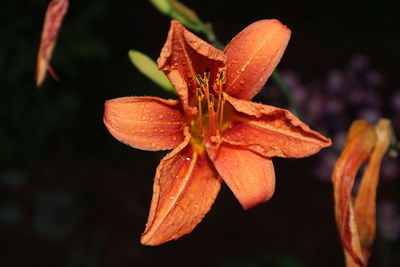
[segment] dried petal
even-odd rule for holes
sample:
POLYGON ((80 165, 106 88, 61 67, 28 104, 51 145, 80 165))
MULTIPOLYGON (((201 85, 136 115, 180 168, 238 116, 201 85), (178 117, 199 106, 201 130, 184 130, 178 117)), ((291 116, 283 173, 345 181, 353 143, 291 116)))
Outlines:
POLYGON ((174 100, 166 100, 154 97, 123 97, 105 101, 104 123, 111 134, 118 140, 132 147, 145 150, 162 150, 171 149, 177 146, 184 140, 183 127, 183 120, 184 116, 179 102, 174 100))
POLYGON ((46 13, 45 18, 38 55, 37 61, 36 78, 36 85, 39 87, 43 82, 46 76, 47 70, 54 79, 58 80, 58 78, 50 64, 50 61, 57 38, 61 26, 65 15, 68 9, 69 4, 69 0, 52 0, 48 6, 46 13))
POLYGON ((361 267, 366 265, 365 260, 362 254, 358 236, 358 231, 355 223, 351 193, 354 182, 355 176, 362 163, 367 160, 376 142, 376 135, 373 126, 364 121, 359 120, 353 123, 349 131, 344 149, 335 165, 332 177, 334 187, 335 209, 335 215, 338 228, 343 244, 347 254, 346 263, 352 260, 361 267))
POLYGON ((217 49, 185 29, 183 25, 177 21, 172 20, 170 29, 167 40, 161 52, 158 62, 158 67, 165 72, 168 78, 177 91, 177 92, 186 108, 190 99, 195 95, 198 85, 195 79, 195 74, 203 75, 206 70, 210 70, 210 85, 212 85, 219 72, 224 70, 226 58, 222 51, 217 49))
POLYGON ((287 46, 291 33, 289 29, 277 20, 273 19, 269 20, 260 20, 248 26, 242 31, 229 43, 224 52, 227 57, 227 80, 226 93, 237 98, 248 100, 252 99, 261 89, 279 62, 287 46))
POLYGON ((192 145, 189 141, 190 137, 187 137, 183 143, 176 148, 163 159, 157 169, 154 183, 152 203, 146 229, 142 236, 141 242, 145 245, 158 245, 180 237, 192 231, 210 209, 220 189, 221 180, 207 156, 204 150, 199 152, 192 145))
POLYGON ((267 157, 264 157, 249 150, 234 146, 223 142, 219 147, 208 146, 207 151, 216 168, 223 179, 227 184, 241 204, 245 210, 249 209, 257 205, 268 201, 273 195, 275 187, 275 176, 273 164, 271 159, 267 157))
POLYGON ((305 157, 317 153, 320 149, 331 145, 331 141, 327 138, 317 132, 312 130, 304 123, 287 110, 235 98, 225 95, 225 99, 230 103, 236 112, 232 125, 222 133, 222 140, 225 142, 247 148, 264 156, 269 157, 275 157, 273 156, 296 158, 305 157))
POLYGON ((376 228, 376 193, 379 177, 380 167, 382 159, 386 152, 390 144, 392 132, 391 124, 389 120, 385 119, 381 119, 375 127, 374 127, 377 138, 376 143, 364 172, 358 192, 354 207, 355 215, 355 219, 358 229, 360 243, 365 261, 367 261, 370 255, 370 249, 374 241, 376 228))

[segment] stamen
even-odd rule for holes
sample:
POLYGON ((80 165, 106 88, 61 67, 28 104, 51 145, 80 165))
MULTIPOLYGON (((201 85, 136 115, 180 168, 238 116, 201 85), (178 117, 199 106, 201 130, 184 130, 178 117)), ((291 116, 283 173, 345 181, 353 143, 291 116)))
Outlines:
POLYGON ((220 72, 217 79, 216 83, 218 87, 217 89, 218 91, 218 98, 217 109, 217 113, 219 116, 218 120, 219 119, 218 127, 219 131, 221 129, 223 114, 223 101, 222 88, 225 81, 225 76, 224 72, 220 72))
POLYGON ((224 98, 223 94, 222 94, 219 100, 220 102, 220 107, 219 118, 218 129, 220 132, 222 128, 223 118, 223 106, 225 102, 225 98, 224 98))
POLYGON ((216 124, 215 117, 214 104, 215 102, 214 97, 211 93, 209 96, 208 108, 209 118, 209 129, 212 135, 215 135, 216 131, 216 124))
POLYGON ((198 74, 195 75, 196 79, 196 80, 199 85, 203 87, 204 85, 205 87, 205 83, 202 77, 198 74))
POLYGON ((204 75, 205 79, 209 80, 210 76, 210 69, 208 68, 207 67, 204 73, 204 75))
POLYGON ((202 110, 202 103, 203 95, 200 88, 197 88, 197 92, 198 108, 198 127, 199 135, 202 136, 203 134, 203 127, 202 110))

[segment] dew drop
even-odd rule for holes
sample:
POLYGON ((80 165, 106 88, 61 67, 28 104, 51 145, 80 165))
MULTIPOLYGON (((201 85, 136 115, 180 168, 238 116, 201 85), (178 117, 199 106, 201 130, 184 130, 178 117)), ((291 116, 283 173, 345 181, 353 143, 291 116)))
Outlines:
POLYGON ((170 196, 170 199, 175 199, 175 196, 170 196))
POLYGON ((159 131, 160 133, 164 133, 165 131, 165 130, 160 128, 159 131))
POLYGON ((238 61, 235 59, 233 59, 232 62, 234 64, 236 64, 238 61))
POLYGON ((240 80, 240 82, 238 82, 242 85, 246 83, 245 82, 244 80, 240 80))
POLYGON ((186 156, 186 160, 189 161, 192 159, 188 157, 187 158, 186 156))
POLYGON ((177 139, 178 138, 174 135, 173 135, 170 137, 172 141, 176 141, 177 139))
POLYGON ((146 116, 142 116, 142 120, 144 121, 148 118, 146 116))
POLYGON ((160 119, 162 119, 164 117, 163 114, 159 114, 158 117, 160 119))
POLYGON ((246 68, 245 67, 244 65, 240 70, 242 72, 244 72, 246 68))

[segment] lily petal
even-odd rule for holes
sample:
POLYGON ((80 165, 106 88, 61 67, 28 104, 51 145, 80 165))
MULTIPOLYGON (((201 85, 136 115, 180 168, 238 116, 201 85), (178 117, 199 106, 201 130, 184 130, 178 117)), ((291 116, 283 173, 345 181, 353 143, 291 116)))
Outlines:
POLYGON ((267 201, 272 197, 275 189, 275 176, 273 164, 271 159, 267 157, 264 157, 249 150, 238 147, 230 144, 223 143, 218 147, 208 146, 207 149, 208 154, 213 162, 215 167, 220 175, 230 188, 245 210, 249 209, 257 205, 267 201))
POLYGON ((367 266, 363 256, 360 244, 357 226, 355 221, 353 203, 351 194, 356 174, 362 163, 367 160, 376 143, 376 135, 373 126, 364 121, 355 121, 350 128, 346 141, 345 147, 334 167, 332 178, 334 188, 335 210, 335 215, 338 228, 346 254, 346 262, 354 261, 359 266, 367 266))
POLYGON ((249 100, 253 98, 261 89, 279 62, 285 50, 291 35, 291 31, 279 21, 275 19, 269 20, 260 20, 248 26, 235 37, 232 40, 225 49, 224 52, 227 57, 227 80, 225 92, 232 96, 242 99, 249 100))
POLYGON ((141 243, 145 245, 158 245, 180 237, 192 231, 210 209, 220 189, 221 180, 204 150, 200 152, 195 149, 189 141, 190 138, 189 133, 184 142, 176 148, 163 159, 157 169, 154 183, 152 203, 148 220, 145 231, 142 236, 141 243))
POLYGON ((49 3, 46 13, 44 24, 42 32, 40 46, 38 54, 36 72, 36 84, 38 88, 43 82, 45 78, 48 70, 54 79, 58 80, 58 78, 50 64, 50 60, 54 49, 58 34, 69 5, 69 0, 54 0, 49 3))
POLYGON ((195 96, 198 85, 195 78, 196 73, 202 76, 207 69, 211 70, 209 82, 211 88, 219 72, 225 69, 226 56, 219 50, 185 29, 183 25, 177 21, 173 20, 169 31, 167 40, 161 52, 158 62, 159 69, 164 71, 171 83, 175 88, 185 108, 192 96, 195 96))
POLYGON ((223 95, 229 104, 230 103, 235 111, 234 120, 231 126, 222 133, 221 141, 247 148, 266 157, 272 157, 276 156, 280 157, 297 158, 305 157, 316 153, 321 149, 331 145, 331 140, 325 137, 319 133, 310 129, 308 126, 287 110, 239 99, 234 98, 228 95, 223 95))
POLYGON ((171 149, 177 146, 184 140, 183 125, 183 113, 179 101, 171 100, 166 100, 155 97, 123 97, 112 99, 105 102, 104 123, 111 134, 118 140, 126 144, 135 148, 154 151, 171 149))
POLYGON ((390 144, 392 135, 392 129, 390 120, 386 119, 380 119, 377 125, 374 127, 377 138, 375 146, 371 154, 363 175, 361 181, 354 206, 354 210, 355 218, 358 230, 360 243, 364 258, 367 262, 370 255, 370 250, 375 239, 376 223, 376 198, 381 162, 390 144))

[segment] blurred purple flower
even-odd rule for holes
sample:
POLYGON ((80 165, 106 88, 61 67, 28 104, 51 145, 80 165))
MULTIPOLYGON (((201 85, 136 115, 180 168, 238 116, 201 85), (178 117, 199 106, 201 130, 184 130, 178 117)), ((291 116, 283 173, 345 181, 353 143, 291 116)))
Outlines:
POLYGON ((366 55, 362 54, 356 54, 352 56, 348 65, 348 70, 351 72, 357 73, 369 67, 369 59, 366 55))
POLYGON ((385 158, 382 164, 381 171, 381 177, 388 180, 393 180, 397 178, 400 173, 400 168, 399 164, 398 159, 390 157, 385 157, 385 158))
POLYGON ((327 88, 329 92, 334 94, 343 91, 344 87, 344 77, 342 71, 337 69, 331 70, 327 77, 327 88))
POLYGON ((392 95, 391 100, 391 108, 396 112, 400 112, 400 90, 398 90, 392 95))
MULTIPOLYGON (((347 130, 353 120, 363 119, 371 123, 375 124, 382 115, 382 107, 384 103, 379 93, 385 80, 384 76, 377 70, 372 68, 369 58, 363 54, 355 54, 350 59, 347 65, 343 68, 335 68, 329 71, 324 78, 319 77, 306 84, 302 82, 298 75, 294 71, 286 70, 281 72, 282 77, 291 88, 302 112, 305 121, 320 131, 329 136, 333 136, 333 150, 317 154, 321 162, 314 171, 315 175, 320 179, 324 181, 329 181, 333 164, 337 158, 337 152, 342 150, 347 130)), ((400 111, 400 89, 392 95, 390 102, 390 106, 393 112, 394 116, 389 117, 392 121, 395 132, 400 130, 400 116, 394 115, 400 111)), ((382 176, 388 179, 397 179, 400 167, 394 160, 388 160, 383 164, 382 171, 382 176)), ((277 90, 278 94, 282 94, 277 90)))
POLYGON ((375 125, 381 116, 381 112, 379 110, 370 108, 365 108, 367 109, 360 110, 357 117, 360 119, 366 120, 368 122, 375 125))
POLYGON ((361 88, 358 87, 350 90, 349 91, 347 97, 348 102, 353 105, 357 105, 362 103, 364 100, 366 96, 365 90, 361 88))
POLYGON ((337 155, 331 151, 323 151, 318 154, 322 163, 323 164, 318 164, 313 170, 313 174, 320 180, 324 182, 330 182, 330 175, 332 172, 335 163, 337 159, 337 155))
POLYGON ((374 86, 379 86, 383 85, 384 81, 384 78, 382 74, 375 70, 369 70, 365 75, 365 80, 367 84, 367 85, 374 86))
POLYGON ((378 205, 378 220, 383 236, 388 240, 392 242, 397 241, 400 236, 400 218, 399 209, 395 202, 384 200, 386 201, 380 201, 378 205))

